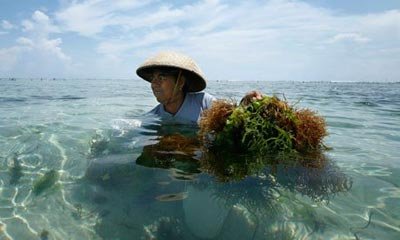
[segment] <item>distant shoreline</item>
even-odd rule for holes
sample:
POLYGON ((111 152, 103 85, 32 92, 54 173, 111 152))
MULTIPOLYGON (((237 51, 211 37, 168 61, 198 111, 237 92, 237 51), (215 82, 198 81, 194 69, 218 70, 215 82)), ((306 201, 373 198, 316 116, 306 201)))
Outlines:
MULTIPOLYGON (((212 79, 207 82, 283 82, 288 83, 286 82, 293 83, 357 83, 378 84, 380 83, 385 84, 389 83, 394 84, 400 83, 400 79, 399 81, 328 81, 330 80, 322 81, 314 81, 280 80, 233 80, 223 79, 225 80, 212 79)), ((45 81, 74 80, 82 81, 83 80, 87 81, 106 80, 110 80, 114 81, 118 80, 127 81, 139 81, 142 79, 124 78, 53 78, 21 77, 0 77, 0 81, 11 81, 24 80, 45 81)))

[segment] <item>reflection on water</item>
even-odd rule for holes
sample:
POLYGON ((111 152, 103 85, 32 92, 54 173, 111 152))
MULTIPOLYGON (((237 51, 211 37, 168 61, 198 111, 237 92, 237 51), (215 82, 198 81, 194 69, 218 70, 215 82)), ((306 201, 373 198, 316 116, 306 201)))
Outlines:
MULTIPOLYGON (((105 144, 98 144, 97 140, 92 143, 91 153, 100 149, 101 154, 95 154, 82 182, 87 190, 78 189, 79 195, 84 196, 89 208, 96 204, 95 211, 100 213, 100 220, 96 227, 97 232, 104 238, 126 238, 139 235, 149 239, 263 239, 268 235, 292 239, 319 231, 319 225, 324 224, 324 219, 316 219, 312 209, 300 201, 310 201, 316 204, 326 204, 337 194, 347 192, 352 187, 352 180, 342 172, 334 163, 321 153, 298 156, 264 156, 236 155, 227 151, 207 151, 193 135, 193 129, 192 134, 186 135, 181 134, 157 135, 150 137, 152 144, 146 145, 139 151, 121 154, 116 147, 125 145, 121 137, 108 139, 105 144), (295 215, 303 225, 300 231, 294 231, 293 227, 299 228, 300 225, 275 226, 276 222, 282 221, 282 216, 295 215)), ((153 130, 164 132, 162 128, 158 129, 152 125, 153 130)))

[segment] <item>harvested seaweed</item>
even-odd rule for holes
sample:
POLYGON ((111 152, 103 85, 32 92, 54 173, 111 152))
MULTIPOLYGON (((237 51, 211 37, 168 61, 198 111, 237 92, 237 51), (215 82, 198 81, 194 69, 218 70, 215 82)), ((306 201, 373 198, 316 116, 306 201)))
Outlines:
POLYGON ((268 153, 288 153, 295 152, 302 153, 322 149, 323 145, 322 140, 327 135, 325 122, 324 119, 315 112, 308 109, 297 109, 292 106, 286 101, 282 100, 275 96, 266 96, 261 99, 245 104, 237 105, 234 103, 224 100, 217 100, 212 107, 204 112, 200 124, 200 130, 199 134, 204 141, 210 146, 214 148, 229 147, 237 152, 261 154, 268 153))

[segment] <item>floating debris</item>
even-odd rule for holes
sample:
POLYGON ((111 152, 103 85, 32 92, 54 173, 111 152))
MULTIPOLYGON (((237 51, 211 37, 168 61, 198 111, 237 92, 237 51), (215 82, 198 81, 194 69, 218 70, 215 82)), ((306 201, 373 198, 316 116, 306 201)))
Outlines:
POLYGON ((50 170, 43 176, 41 177, 34 183, 33 188, 33 192, 35 195, 39 195, 40 194, 45 190, 51 187, 57 182, 59 178, 59 174, 58 171, 54 170, 50 170))
POLYGON ((158 196, 155 198, 159 201, 167 202, 174 201, 179 201, 187 198, 188 196, 187 192, 180 192, 182 193, 170 194, 166 194, 158 196))

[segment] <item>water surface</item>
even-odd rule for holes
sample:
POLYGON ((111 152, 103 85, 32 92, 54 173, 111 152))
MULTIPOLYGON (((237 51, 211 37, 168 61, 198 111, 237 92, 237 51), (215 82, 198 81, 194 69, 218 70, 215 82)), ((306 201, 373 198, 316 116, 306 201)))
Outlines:
POLYGON ((134 80, 58 79, 54 80, 26 79, 0 79, 0 239, 124 239, 398 239, 400 235, 400 123, 400 83, 266 82, 252 82, 210 81, 207 92, 219 97, 239 100, 248 90, 259 89, 269 95, 276 94, 299 107, 306 107, 316 110, 327 120, 329 135, 324 142, 333 149, 323 153, 324 163, 318 167, 271 164, 271 159, 197 152, 192 157, 176 152, 169 155, 154 155, 152 151, 163 137, 178 132, 188 137, 197 134, 195 129, 161 124, 158 119, 142 116, 157 104, 146 81, 134 80), (56 178, 40 182, 53 171, 57 173, 56 178), (245 158, 250 164, 244 165, 234 162, 245 158))

